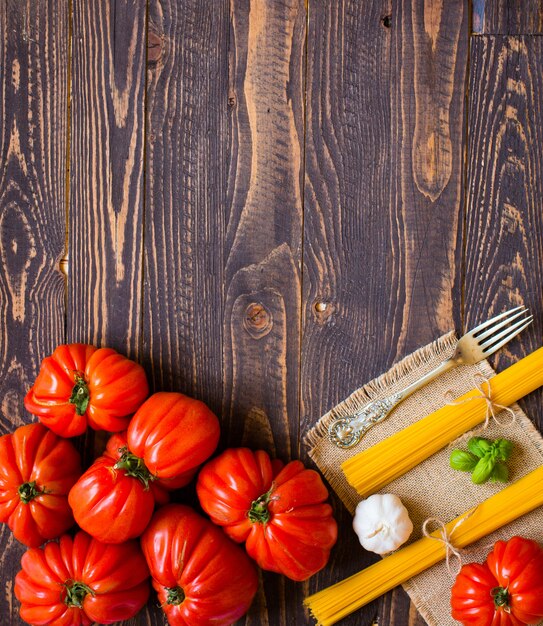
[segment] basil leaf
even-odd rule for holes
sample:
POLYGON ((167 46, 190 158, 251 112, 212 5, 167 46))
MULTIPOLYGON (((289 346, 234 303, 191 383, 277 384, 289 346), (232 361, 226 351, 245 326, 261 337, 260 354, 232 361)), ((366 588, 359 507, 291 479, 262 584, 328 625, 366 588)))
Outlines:
POLYGON ((472 476, 472 482, 476 484, 482 484, 488 480, 495 466, 495 460, 490 456, 488 456, 483 458, 479 459, 473 471, 472 476))
POLYGON ((498 462, 494 467, 491 473, 490 478, 492 482, 508 482, 509 478, 509 473, 508 468, 505 464, 498 462))
POLYGON ((496 453, 496 457, 504 461, 508 460, 513 450, 513 444, 511 441, 504 439, 497 439, 493 445, 495 447, 496 453))
POLYGON ((472 454, 479 458, 483 458, 490 451, 492 446, 489 440, 479 437, 474 437, 469 440, 468 444, 468 448, 472 454))
POLYGON ((478 460, 473 454, 457 449, 452 452, 450 456, 450 465, 453 469, 463 471, 473 471, 477 464, 478 460))

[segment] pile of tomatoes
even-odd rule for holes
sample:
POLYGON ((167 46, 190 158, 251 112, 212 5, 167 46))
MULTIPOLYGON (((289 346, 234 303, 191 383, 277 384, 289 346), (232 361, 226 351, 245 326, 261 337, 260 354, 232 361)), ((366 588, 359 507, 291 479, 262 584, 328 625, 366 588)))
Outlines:
POLYGON ((228 449, 209 461, 219 444, 220 428, 218 419, 204 403, 175 392, 159 392, 151 395, 142 366, 109 348, 72 344, 60 346, 42 362, 39 374, 25 398, 25 408, 40 419, 0 438, 0 521, 7 523, 17 540, 28 546, 15 581, 15 594, 20 603, 20 618, 33 625, 81 626, 130 619, 148 602, 151 583, 171 625, 229 625, 247 611, 258 588, 257 566, 302 582, 324 567, 337 537, 337 526, 327 501, 328 493, 318 473, 296 460, 284 465, 264 452, 244 448, 228 449), (103 452, 83 473, 79 451, 68 438, 84 434, 88 427, 112 433, 103 452), (197 498, 208 519, 185 504, 170 503, 170 493, 196 479, 197 498))

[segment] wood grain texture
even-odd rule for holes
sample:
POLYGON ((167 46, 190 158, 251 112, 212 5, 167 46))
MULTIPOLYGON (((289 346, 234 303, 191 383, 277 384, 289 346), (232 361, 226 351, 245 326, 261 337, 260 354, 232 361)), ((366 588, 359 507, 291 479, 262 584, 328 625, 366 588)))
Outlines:
MULTIPOLYGON (((524 302, 537 317, 534 325, 492 361, 499 370, 542 343, 543 300, 539 269, 543 266, 543 44, 540 36, 472 36, 468 112, 464 111, 470 18, 473 32, 541 33, 543 12, 540 0, 523 2, 468 0, 158 0, 25 0, 1 2, 0 135, 0 434, 28 420, 21 401, 43 357, 66 339, 108 344, 144 362, 154 389, 175 389, 203 399, 222 417, 222 447, 244 445, 310 463, 301 439, 322 413, 409 352, 453 327, 467 328, 508 307, 524 302), (69 266, 68 299, 58 261, 65 255, 66 201, 68 197, 69 266)), ((361 553, 343 505, 333 501, 342 536, 327 567, 304 584, 264 572, 254 606, 240 624, 273 626, 314 623, 302 607, 303 597, 369 565, 371 558, 361 553)), ((347 619, 343 625, 423 626, 423 620, 400 588, 347 619)), ((12 581, 22 551, 3 526, 0 531, 3 592, 0 596, 0 621, 20 625, 12 581)), ((162 626, 165 622, 154 597, 129 626, 162 626)), ((542 392, 523 401, 528 414, 543 428, 542 392)))
MULTIPOLYGON (((68 2, 61 0, 17 1, 0 2, 0 331, 0 435, 32 420, 23 408, 23 398, 36 376, 40 362, 64 337, 65 281, 59 270, 59 262, 65 247, 66 195, 66 173, 67 65, 69 41, 68 2)), ((0 533, 2 588, 0 596, 1 623, 16 625, 22 624, 18 617, 18 604, 13 594, 13 578, 18 570, 23 547, 14 540, 3 523, 0 533)))
POLYGON ((142 259, 144 115, 146 40, 146 0, 112 0, 108 2, 88 2, 84 0, 72 0, 71 127, 70 158, 69 256, 68 307, 68 337, 70 341, 81 341, 115 348, 127 356, 138 357, 140 352, 142 259))
MULTIPOLYGON (((322 2, 310 12, 308 51, 304 266, 304 330, 302 356, 302 410, 304 430, 312 426, 318 417, 360 385, 389 368, 394 361, 460 323, 463 177, 464 107, 468 41, 468 5, 464 2, 364 2, 322 2)), ((329 568, 311 582, 317 589, 369 564, 370 557, 360 552, 352 535, 349 543, 346 529, 329 568)), ((346 623, 369 624, 379 609, 379 622, 385 624, 407 624, 404 591, 396 590, 393 596, 364 608, 346 623)), ((341 512, 341 527, 347 529, 349 520, 341 512)))
MULTIPOLYGON (((306 11, 302 0, 270 2, 263 0, 232 0, 229 50, 230 158, 226 212, 224 321, 223 416, 226 444, 265 449, 286 461, 298 454, 302 211, 302 195, 306 11)), ((270 573, 263 573, 263 585, 245 621, 249 624, 282 624, 303 623, 302 596, 303 587, 270 573)))
MULTIPOLYGON (((363 3, 330 1, 310 7, 308 45, 305 202, 304 221, 304 325, 301 379, 303 428, 309 429, 321 415, 362 383, 384 370, 395 354, 395 347, 401 324, 383 324, 384 318, 395 322, 402 312, 396 310, 395 294, 399 291, 397 266, 393 256, 389 210, 391 163, 391 113, 390 104, 392 50, 391 31, 381 20, 391 12, 388 1, 363 3), (389 285, 390 295, 383 291, 384 285, 389 285)), ((351 527, 352 519, 339 500, 334 500, 336 518, 342 533, 328 566, 310 581, 310 592, 317 591, 369 565, 370 558, 362 553, 351 527)), ((374 602, 346 620, 345 624, 371 624, 378 607, 374 602)))
POLYGON ((149 7, 149 46, 147 102, 146 199, 143 342, 145 358, 149 364, 150 378, 156 389, 181 391, 204 400, 219 414, 222 403, 222 340, 225 208, 228 155, 228 105, 227 94, 229 7, 227 2, 208 3, 197 0, 167 1, 151 1, 149 7))
POLYGON ((472 0, 472 31, 477 34, 503 34, 507 35, 526 34, 543 34, 543 0, 537 0, 493 0, 472 0))
MULTIPOLYGON (((492 364, 500 370, 541 345, 542 332, 543 294, 541 271, 543 264, 543 154, 541 148, 543 144, 543 40, 539 37, 485 37, 473 39, 469 105, 470 133, 468 156, 468 196, 466 222, 466 254, 465 279, 466 323, 471 325, 496 313, 521 304, 526 305, 535 316, 534 324, 492 358, 492 364)), ((543 428, 543 393, 539 389, 521 403, 526 412, 539 426, 543 428)))
POLYGON ((397 18, 393 25, 396 80, 391 102, 393 151, 392 155, 391 208, 393 222, 397 224, 397 253, 402 274, 403 294, 398 300, 403 301, 402 328, 399 338, 397 356, 408 353, 454 327, 459 327, 461 306, 460 295, 461 277, 460 273, 463 191, 463 154, 466 129, 464 105, 467 72, 469 15, 467 2, 460 0, 446 3, 416 1, 399 3, 397 18))

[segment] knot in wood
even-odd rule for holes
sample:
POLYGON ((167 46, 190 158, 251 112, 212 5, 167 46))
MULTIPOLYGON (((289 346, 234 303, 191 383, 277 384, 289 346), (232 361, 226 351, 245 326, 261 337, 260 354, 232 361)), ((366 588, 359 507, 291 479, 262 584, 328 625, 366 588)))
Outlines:
POLYGON ((327 323, 331 316, 334 311, 334 307, 333 303, 328 301, 320 299, 314 302, 314 311, 316 322, 321 325, 327 323))
POLYGON ((163 41, 163 37, 157 33, 150 29, 148 33, 147 48, 147 63, 156 63, 160 58, 162 54, 163 41))
POLYGON ((271 314, 262 303, 252 303, 246 308, 244 322, 244 327, 251 337, 258 339, 262 338, 271 331, 273 324, 273 319, 271 314))
POLYGON ((60 260, 59 265, 60 272, 66 276, 67 277, 69 273, 69 259, 68 255, 66 255, 60 260))

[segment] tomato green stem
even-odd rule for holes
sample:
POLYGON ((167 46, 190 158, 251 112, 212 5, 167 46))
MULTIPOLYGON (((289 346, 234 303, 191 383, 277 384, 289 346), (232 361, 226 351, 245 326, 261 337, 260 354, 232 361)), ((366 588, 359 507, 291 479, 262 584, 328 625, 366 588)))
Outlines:
POLYGON ((157 479, 147 468, 143 459, 131 453, 127 447, 125 447, 120 449, 121 455, 120 460, 114 465, 115 469, 121 469, 125 471, 126 475, 136 478, 144 484, 146 491, 149 487, 149 483, 157 479))
POLYGON ((491 594, 493 598, 494 602, 496 608, 503 608, 507 612, 509 612, 509 594, 507 588, 500 587, 496 587, 491 590, 491 594))
POLYGON ((90 392, 87 383, 81 374, 77 373, 75 375, 75 384, 68 402, 75 405, 76 413, 81 416, 85 414, 90 400, 90 392))
POLYGON ((269 491, 263 494, 253 501, 247 515, 251 522, 265 524, 271 519, 271 513, 269 512, 268 505, 274 488, 273 484, 269 491))
POLYGON ((180 605, 184 601, 185 597, 184 590, 178 586, 173 588, 169 588, 165 587, 165 590, 167 593, 166 603, 172 605, 180 605))
POLYGON ((18 488, 18 494, 22 503, 27 504, 35 498, 41 494, 45 493, 45 490, 37 486, 36 481, 22 483, 18 488))
POLYGON ((81 608, 84 600, 87 594, 95 595, 94 590, 87 585, 81 582, 69 580, 64 583, 66 590, 66 596, 63 602, 69 607, 76 607, 81 608))

